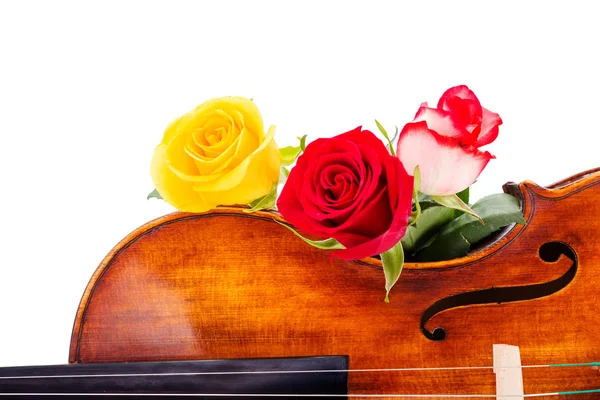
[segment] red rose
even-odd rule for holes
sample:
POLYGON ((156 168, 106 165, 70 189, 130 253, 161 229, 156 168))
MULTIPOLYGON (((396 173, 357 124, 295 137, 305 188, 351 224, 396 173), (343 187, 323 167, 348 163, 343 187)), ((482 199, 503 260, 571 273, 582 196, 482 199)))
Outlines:
POLYGON ((498 128, 502 121, 499 115, 483 108, 473 92, 463 85, 448 89, 439 100, 437 108, 428 108, 426 102, 422 104, 412 123, 406 124, 399 136, 396 153, 406 169, 412 172, 416 166, 419 166, 421 181, 419 190, 425 194, 441 196, 457 193, 472 185, 493 156, 488 152, 479 151, 478 147, 491 143, 498 135, 498 128))
POLYGON ((333 238, 345 246, 345 250, 337 250, 333 254, 344 259, 359 259, 383 253, 398 243, 405 233, 412 207, 413 177, 408 174, 397 157, 391 155, 381 141, 372 132, 358 128, 330 139, 318 139, 308 145, 292 170, 277 202, 278 209, 286 220, 304 232, 323 238, 333 238))

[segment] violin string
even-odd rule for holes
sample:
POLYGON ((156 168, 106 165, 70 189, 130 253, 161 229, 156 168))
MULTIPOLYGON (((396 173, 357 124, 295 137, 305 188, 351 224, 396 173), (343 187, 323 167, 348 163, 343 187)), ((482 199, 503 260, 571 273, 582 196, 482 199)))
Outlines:
POLYGON ((413 398, 417 397, 424 398, 496 398, 500 397, 505 398, 535 398, 564 395, 580 395, 585 394, 600 393, 600 389, 587 390, 530 394, 501 395, 491 394, 395 394, 362 394, 358 393, 354 394, 239 394, 235 393, 229 394, 207 393, 202 394, 168 393, 66 393, 0 393, 0 396, 101 396, 158 397, 236 397, 242 398, 271 397, 297 397, 312 398, 316 397, 327 398, 345 398, 349 397, 360 398, 413 398))
MULTIPOLYGON (((310 370, 284 370, 256 371, 231 371, 191 372, 178 372, 144 373, 98 374, 77 374, 55 375, 40 375, 4 376, 0 377, 0 380, 19 379, 84 378, 105 377, 134 377, 157 376, 199 376, 232 375, 285 374, 339 373, 363 373, 386 372, 435 371, 462 370, 476 370, 493 369, 496 367, 490 366, 468 366, 466 367, 416 367, 398 368, 332 369, 310 370)), ((506 369, 547 368, 588 367, 596 367, 600 366, 600 362, 590 362, 586 363, 556 364, 547 364, 515 366, 502 366, 501 369, 506 369)))

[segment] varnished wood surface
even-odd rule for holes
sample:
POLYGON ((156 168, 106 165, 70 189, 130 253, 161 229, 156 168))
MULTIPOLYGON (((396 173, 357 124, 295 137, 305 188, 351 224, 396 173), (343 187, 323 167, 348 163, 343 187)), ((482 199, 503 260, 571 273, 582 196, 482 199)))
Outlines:
MULTIPOLYGON (((85 291, 75 321, 70 350, 70 363, 332 355, 349 355, 351 369, 409 367, 492 366, 492 344, 510 344, 520 346, 523 365, 600 361, 598 294, 600 279, 600 170, 588 171, 544 189, 530 182, 505 187, 521 197, 527 226, 516 226, 492 244, 467 257, 445 262, 406 265, 388 304, 384 303, 384 278, 379 260, 371 259, 354 262, 331 259, 330 253, 309 247, 273 220, 281 217, 267 212, 248 214, 237 208, 222 208, 206 214, 173 213, 141 227, 119 243, 98 268, 85 291), (539 298, 499 304, 466 305, 440 312, 427 323, 426 328, 444 327, 447 335, 444 341, 430 341, 420 330, 420 317, 431 305, 448 296, 485 289, 537 285, 557 279, 568 272, 576 261, 577 273, 563 289, 539 298), (554 262, 543 261, 538 252, 542 244, 558 242, 573 250, 575 261, 563 256, 554 262)), ((490 370, 349 373, 349 393, 406 393, 495 394, 494 372, 490 370)), ((600 373, 590 367, 541 369, 524 369, 525 393, 536 393, 600 388, 600 373)), ((577 398, 598 399, 597 394, 577 398)))

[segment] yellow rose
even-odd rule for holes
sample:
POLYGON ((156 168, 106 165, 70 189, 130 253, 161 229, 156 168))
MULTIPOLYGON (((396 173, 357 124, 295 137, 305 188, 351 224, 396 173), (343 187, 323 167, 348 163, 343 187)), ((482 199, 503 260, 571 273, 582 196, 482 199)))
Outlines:
POLYGON ((279 150, 274 140, 275 127, 271 126, 265 136, 262 118, 256 105, 249 99, 238 97, 224 97, 210 100, 171 123, 167 128, 161 142, 154 151, 151 168, 151 174, 155 187, 164 200, 183 211, 202 212, 212 209, 219 205, 247 204, 267 194, 279 178, 280 160, 279 150))

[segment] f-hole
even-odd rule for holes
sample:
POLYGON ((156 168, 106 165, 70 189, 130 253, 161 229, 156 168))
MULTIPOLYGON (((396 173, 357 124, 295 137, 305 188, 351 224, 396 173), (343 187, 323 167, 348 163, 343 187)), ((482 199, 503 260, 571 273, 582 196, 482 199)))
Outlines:
POLYGON ((486 289, 456 294, 439 300, 427 308, 422 315, 420 323, 420 328, 424 336, 433 341, 443 341, 446 337, 446 330, 442 327, 437 327, 431 331, 424 327, 430 319, 441 312, 458 307, 472 305, 513 302, 544 297, 557 292, 567 286, 575 277, 578 267, 578 262, 576 253, 570 246, 562 242, 554 241, 543 244, 539 249, 539 255, 542 260, 549 263, 556 262, 563 255, 570 259, 573 263, 570 269, 562 276, 552 281, 544 283, 513 287, 493 287, 486 289))

